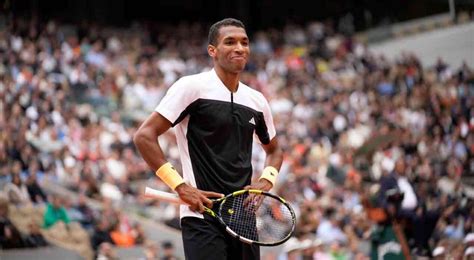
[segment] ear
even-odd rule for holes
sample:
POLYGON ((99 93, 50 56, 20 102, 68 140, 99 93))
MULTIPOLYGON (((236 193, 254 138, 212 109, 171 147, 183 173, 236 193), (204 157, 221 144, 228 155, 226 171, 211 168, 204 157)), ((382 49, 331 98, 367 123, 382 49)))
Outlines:
POLYGON ((208 53, 210 57, 215 58, 216 56, 216 47, 210 44, 209 44, 207 49, 208 51, 208 53))

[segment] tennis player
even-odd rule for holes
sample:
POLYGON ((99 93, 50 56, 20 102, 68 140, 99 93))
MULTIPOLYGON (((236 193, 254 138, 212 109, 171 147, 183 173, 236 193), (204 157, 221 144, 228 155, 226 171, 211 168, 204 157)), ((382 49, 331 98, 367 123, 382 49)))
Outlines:
POLYGON ((180 212, 183 241, 186 259, 219 259, 260 259, 259 247, 242 243, 225 232, 216 220, 206 214, 201 214, 204 210, 204 206, 212 208, 212 202, 209 198, 222 196, 238 190, 251 188, 269 191, 275 183, 282 161, 282 153, 278 145, 272 115, 267 101, 262 94, 239 81, 240 76, 246 65, 250 54, 250 44, 243 22, 228 17, 212 25, 209 31, 208 53, 212 59, 214 66, 212 70, 194 75, 182 77, 172 85, 155 110, 138 129, 134 137, 134 142, 145 161, 168 186, 178 194, 183 201, 187 202, 190 206, 181 206, 180 212), (158 137, 170 128, 174 126, 182 165, 183 178, 166 159, 157 141, 158 137), (254 136, 266 152, 266 165, 257 183, 251 183, 252 171, 252 144, 254 136))

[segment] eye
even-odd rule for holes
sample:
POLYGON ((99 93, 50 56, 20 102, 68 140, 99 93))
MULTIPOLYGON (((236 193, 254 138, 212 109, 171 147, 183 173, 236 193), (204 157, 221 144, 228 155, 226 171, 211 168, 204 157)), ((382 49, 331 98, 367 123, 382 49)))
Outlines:
POLYGON ((234 41, 232 40, 228 40, 224 41, 225 46, 226 45, 230 45, 234 44, 234 41))

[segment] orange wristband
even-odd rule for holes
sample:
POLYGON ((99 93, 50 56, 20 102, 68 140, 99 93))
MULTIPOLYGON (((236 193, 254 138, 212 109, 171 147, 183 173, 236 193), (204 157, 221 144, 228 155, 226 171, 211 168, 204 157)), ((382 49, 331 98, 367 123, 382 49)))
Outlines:
POLYGON ((167 162, 158 169, 155 174, 167 185, 173 190, 179 185, 185 182, 184 181, 184 180, 174 168, 171 163, 167 162))

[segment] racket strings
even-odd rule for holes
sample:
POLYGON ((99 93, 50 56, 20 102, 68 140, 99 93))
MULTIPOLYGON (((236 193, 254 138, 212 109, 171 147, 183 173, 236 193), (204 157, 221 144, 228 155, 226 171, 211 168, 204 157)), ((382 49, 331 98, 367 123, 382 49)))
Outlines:
POLYGON ((222 208, 221 215, 223 219, 227 226, 239 235, 246 238, 251 240, 258 241, 258 237, 256 225, 256 220, 255 207, 249 204, 249 201, 246 201, 248 197, 247 194, 241 196, 231 197, 226 201, 222 208))
POLYGON ((292 232, 294 223, 293 215, 288 207, 277 199, 270 196, 254 194, 245 194, 228 198, 222 205, 220 213, 221 217, 228 227, 240 236, 251 240, 266 243, 275 243, 284 239, 292 232))

